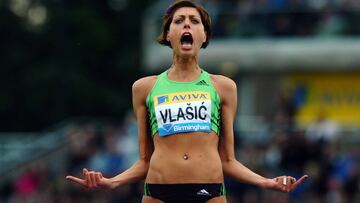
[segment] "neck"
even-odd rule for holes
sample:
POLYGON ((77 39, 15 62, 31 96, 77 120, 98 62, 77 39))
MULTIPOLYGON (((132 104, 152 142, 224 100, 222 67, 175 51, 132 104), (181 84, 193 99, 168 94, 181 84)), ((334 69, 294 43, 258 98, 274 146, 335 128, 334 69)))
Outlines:
POLYGON ((173 65, 178 69, 186 70, 190 70, 199 68, 198 65, 198 57, 194 56, 195 57, 183 57, 175 55, 173 57, 173 65))
POLYGON ((168 75, 169 79, 177 81, 181 81, 185 82, 192 81, 198 78, 201 72, 201 70, 197 62, 197 58, 196 57, 190 58, 183 58, 174 56, 173 59, 173 63, 170 69, 169 70, 168 75))

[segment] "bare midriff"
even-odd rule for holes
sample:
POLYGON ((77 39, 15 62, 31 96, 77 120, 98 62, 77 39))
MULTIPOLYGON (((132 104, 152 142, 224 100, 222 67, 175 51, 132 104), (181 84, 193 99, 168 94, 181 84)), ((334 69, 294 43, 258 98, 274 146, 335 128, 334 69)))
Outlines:
POLYGON ((175 134, 163 137, 160 137, 157 133, 154 137, 154 141, 155 149, 152 155, 146 181, 147 183, 164 184, 198 183, 221 183, 224 181, 220 156, 219 157, 218 147, 219 137, 212 131, 209 133, 199 132, 183 133, 175 134))

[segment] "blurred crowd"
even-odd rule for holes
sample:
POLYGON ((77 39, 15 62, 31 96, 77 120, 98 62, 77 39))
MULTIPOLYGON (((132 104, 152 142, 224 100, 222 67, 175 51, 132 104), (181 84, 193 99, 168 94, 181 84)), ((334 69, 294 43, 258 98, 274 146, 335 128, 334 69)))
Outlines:
POLYGON ((198 2, 208 10, 213 20, 213 37, 240 37, 244 38, 259 37, 320 37, 343 36, 354 36, 360 34, 360 27, 358 23, 360 16, 360 2, 356 0, 230 0, 226 1, 212 0, 199 0, 198 2))
POLYGON ((65 179, 66 175, 82 176, 82 169, 87 168, 93 170, 101 171, 105 177, 111 177, 123 171, 132 165, 138 158, 138 150, 137 129, 136 122, 132 113, 129 113, 123 123, 119 124, 112 122, 100 122, 96 121, 92 122, 70 123, 64 126, 65 130, 60 130, 65 138, 64 143, 59 143, 59 149, 55 149, 47 154, 21 166, 12 170, 18 172, 9 172, 9 178, 0 178, 0 203, 88 203, 92 202, 97 203, 121 202, 136 203, 141 202, 142 192, 142 183, 125 186, 112 191, 102 188, 95 190, 88 190, 65 179))
MULTIPOLYGON (((227 198, 229 203, 282 203, 295 202, 318 203, 354 203, 360 201, 360 152, 359 143, 355 142, 334 122, 327 119, 323 114, 319 115, 319 119, 305 129, 298 129, 293 120, 295 111, 287 98, 280 97, 279 104, 266 120, 267 128, 262 139, 250 141, 246 139, 251 132, 236 131, 236 157, 244 164, 258 173, 268 177, 283 175, 290 175, 298 178, 307 173, 311 177, 296 190, 289 194, 265 190, 240 183, 230 179, 226 179, 227 198)), ((143 190, 143 183, 138 183, 121 187, 111 191, 99 188, 98 190, 88 190, 64 179, 67 174, 80 176, 83 168, 101 171, 107 177, 113 176, 126 169, 137 160, 138 150, 136 121, 131 112, 122 124, 90 123, 79 125, 70 125, 65 132, 65 144, 60 151, 22 166, 22 172, 0 185, 0 203, 31 203, 35 202, 54 203, 62 203, 115 202, 134 203, 140 202, 143 190)))
POLYGON ((260 203, 275 202, 337 203, 354 203, 360 201, 360 161, 359 134, 355 134, 329 118, 324 111, 320 111, 313 122, 306 126, 300 127, 296 121, 297 107, 296 100, 289 95, 285 94, 280 94, 277 103, 263 120, 264 131, 262 131, 260 137, 258 132, 241 131, 237 132, 237 141, 236 150, 237 158, 248 167, 267 177, 273 177, 281 174, 293 176, 299 178, 304 174, 308 174, 310 178, 296 190, 288 195, 270 191, 266 191, 256 188, 240 184, 229 180, 228 189, 231 193, 230 197, 233 202, 260 203), (254 136, 258 137, 248 142, 247 138, 254 136))

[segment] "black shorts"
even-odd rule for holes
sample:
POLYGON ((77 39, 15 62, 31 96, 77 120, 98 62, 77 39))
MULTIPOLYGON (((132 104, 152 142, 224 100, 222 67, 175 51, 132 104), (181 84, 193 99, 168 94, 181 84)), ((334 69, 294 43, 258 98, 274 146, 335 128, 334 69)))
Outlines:
POLYGON ((212 198, 220 196, 225 195, 225 187, 223 183, 198 184, 152 184, 144 183, 144 196, 149 196, 160 200, 166 203, 204 203, 212 198))

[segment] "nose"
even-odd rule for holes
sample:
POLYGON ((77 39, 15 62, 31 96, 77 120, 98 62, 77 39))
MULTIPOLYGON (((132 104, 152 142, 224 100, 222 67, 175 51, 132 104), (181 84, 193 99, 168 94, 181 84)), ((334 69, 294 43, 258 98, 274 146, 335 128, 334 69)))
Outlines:
POLYGON ((184 28, 190 28, 190 19, 188 18, 186 18, 184 22, 184 28))

